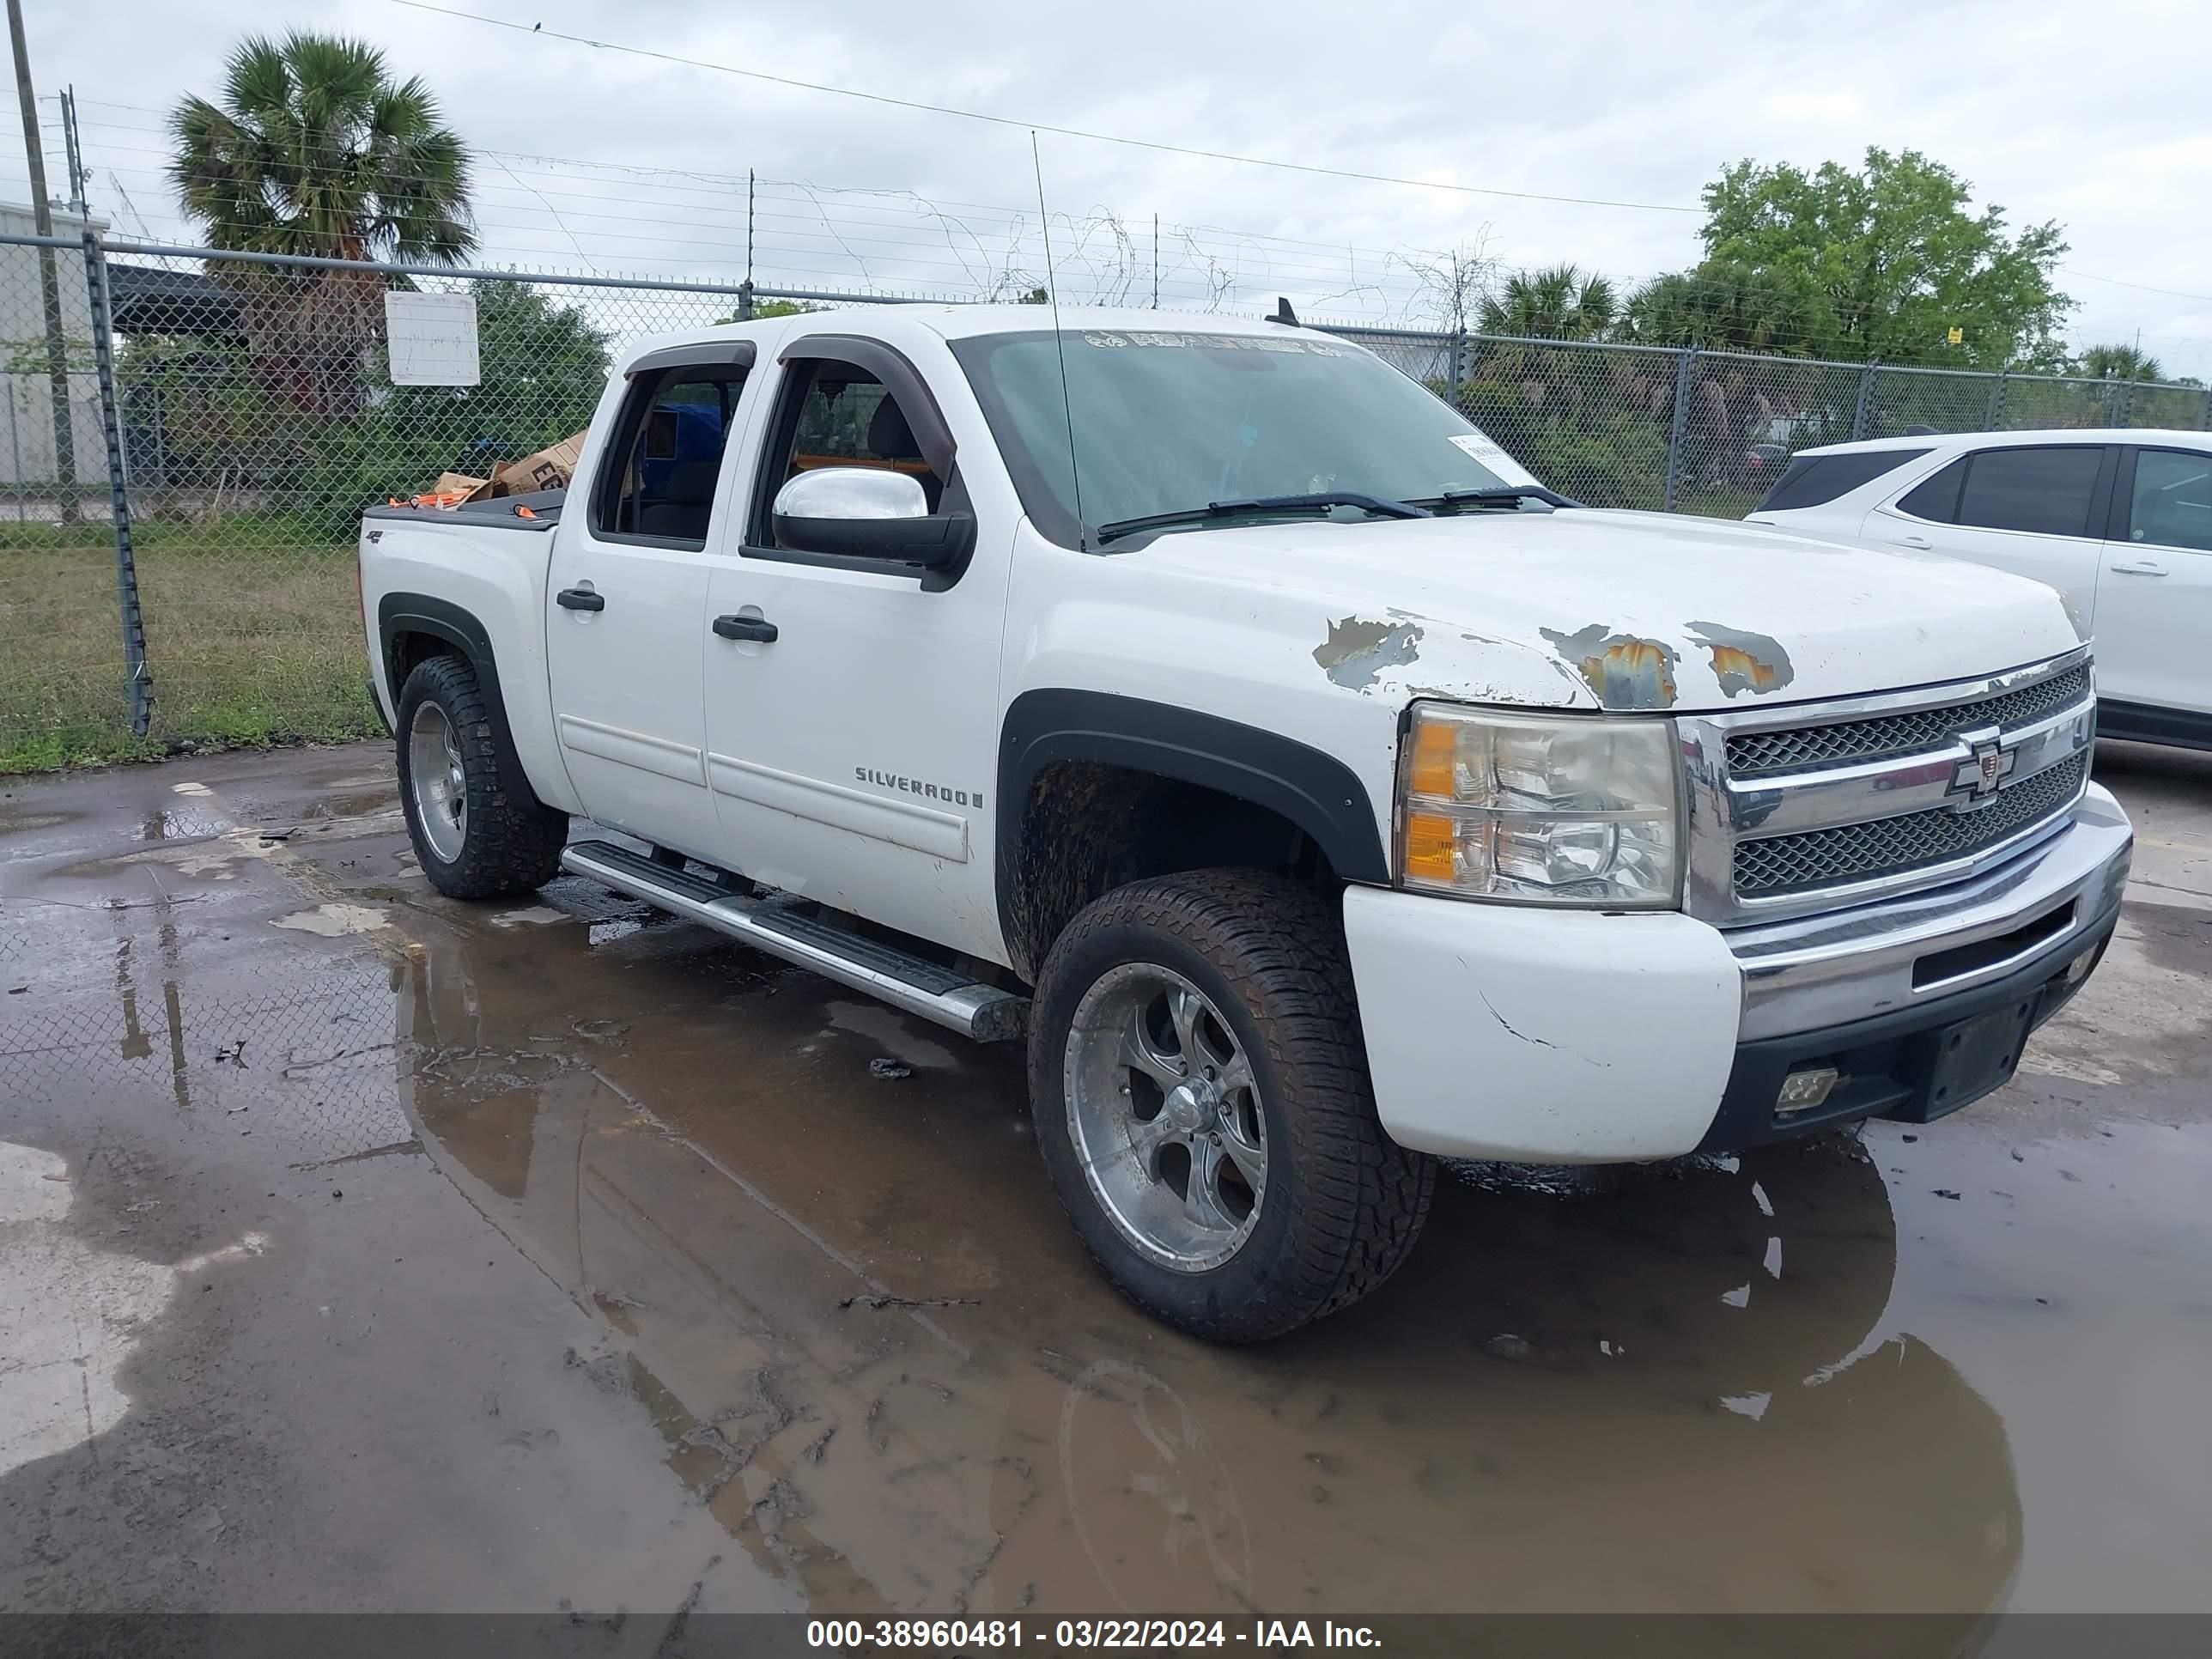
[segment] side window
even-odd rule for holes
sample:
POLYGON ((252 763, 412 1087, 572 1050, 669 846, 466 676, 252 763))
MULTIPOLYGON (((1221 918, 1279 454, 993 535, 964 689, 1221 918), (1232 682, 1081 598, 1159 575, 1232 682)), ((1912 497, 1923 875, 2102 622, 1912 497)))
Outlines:
POLYGON ((743 384, 744 369, 678 366, 638 377, 613 432, 611 452, 603 469, 592 507, 592 532, 604 538, 649 540, 703 548, 710 520, 725 448, 743 384))
POLYGON ((2129 506, 2128 536, 2131 542, 2212 552, 2212 455, 2181 451, 2144 449, 2138 453, 2129 506))
POLYGON ((1985 449, 1972 455, 1960 498, 1956 521, 1962 526, 2076 537, 2085 534, 2102 458, 2101 449, 2087 447, 2021 447, 1985 449))
POLYGON ((1904 495, 1897 504, 1898 510, 1931 522, 1948 524, 1954 521, 1962 483, 1966 474, 1968 458, 1963 458, 1942 469, 1904 495))
POLYGON ((826 467, 879 468, 906 473, 921 483, 932 513, 938 512, 945 486, 929 465, 897 401, 876 377, 856 366, 830 360, 802 360, 789 366, 775 450, 763 470, 763 486, 754 524, 755 545, 775 546, 771 506, 777 489, 799 473, 826 467))
POLYGON ((1796 510, 1824 505, 1929 453, 1924 447, 1861 452, 1836 455, 1796 457, 1754 511, 1796 510))

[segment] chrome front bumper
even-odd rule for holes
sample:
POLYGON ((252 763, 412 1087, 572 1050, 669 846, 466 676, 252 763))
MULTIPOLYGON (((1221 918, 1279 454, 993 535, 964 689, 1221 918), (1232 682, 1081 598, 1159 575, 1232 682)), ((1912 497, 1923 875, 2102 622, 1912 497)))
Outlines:
POLYGON ((1995 869, 1946 887, 1822 915, 1723 930, 1744 977, 1741 1041, 1746 1042, 1844 1024, 1925 1006, 2003 978, 2045 957, 2056 963, 2095 938, 2122 896, 2131 854, 2132 829, 2111 793, 2092 783, 2063 828, 1995 869))

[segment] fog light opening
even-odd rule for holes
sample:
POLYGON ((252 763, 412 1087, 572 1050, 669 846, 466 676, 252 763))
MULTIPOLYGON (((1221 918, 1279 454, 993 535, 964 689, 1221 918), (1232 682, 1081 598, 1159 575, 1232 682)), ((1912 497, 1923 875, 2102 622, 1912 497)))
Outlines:
POLYGON ((1826 1101, 1843 1076, 1837 1067, 1807 1068, 1789 1073, 1779 1089, 1775 1109, 1777 1116, 1787 1116, 1819 1107, 1826 1101))

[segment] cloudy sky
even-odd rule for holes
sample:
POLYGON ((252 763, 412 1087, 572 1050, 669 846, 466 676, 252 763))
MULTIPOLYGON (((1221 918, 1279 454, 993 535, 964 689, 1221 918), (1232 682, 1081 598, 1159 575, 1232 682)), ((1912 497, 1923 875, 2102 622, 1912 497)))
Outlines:
MULTIPOLYGON (((833 8, 668 0, 450 0, 453 9, 667 55, 660 59, 532 35, 382 0, 25 1, 41 102, 67 82, 79 94, 95 207, 125 231, 185 232, 161 177, 161 114, 185 90, 215 93, 225 51, 245 32, 313 26, 362 35, 429 82, 478 158, 484 263, 702 276, 745 274, 746 173, 756 173, 753 270, 763 283, 973 294, 1036 276, 1036 189, 1027 131, 790 88, 667 60, 692 59, 1091 131, 1417 181, 1379 184, 1043 133, 1042 166, 1066 295, 1149 298, 1153 215, 1163 222, 1163 299, 1245 306, 1285 291, 1310 315, 1420 322, 1437 306, 1439 251, 1474 250, 1508 268, 1568 259, 1629 282, 1695 259, 1698 188, 1729 161, 1856 159, 1869 144, 1917 148, 1955 167, 2017 225, 2057 218, 2072 242, 2060 283, 2081 302, 2070 331, 2078 341, 2136 338, 2172 372, 2212 376, 2212 6, 2204 0, 1652 0, 1559 6, 1425 3, 1210 5, 1130 0, 1115 8, 846 0, 833 8)), ((25 199, 21 155, 0 162, 0 195, 25 199)))

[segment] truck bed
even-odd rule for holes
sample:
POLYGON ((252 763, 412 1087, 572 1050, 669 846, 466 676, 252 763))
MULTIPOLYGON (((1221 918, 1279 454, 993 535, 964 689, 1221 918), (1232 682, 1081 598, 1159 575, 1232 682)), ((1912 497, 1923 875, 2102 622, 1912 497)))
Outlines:
POLYGON ((548 532, 559 523, 565 498, 565 487, 471 501, 453 508, 425 507, 406 503, 368 507, 363 511, 363 519, 396 519, 416 522, 460 521, 474 526, 503 527, 537 532, 548 532), (530 509, 527 515, 518 511, 519 507, 530 509))

